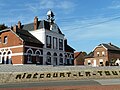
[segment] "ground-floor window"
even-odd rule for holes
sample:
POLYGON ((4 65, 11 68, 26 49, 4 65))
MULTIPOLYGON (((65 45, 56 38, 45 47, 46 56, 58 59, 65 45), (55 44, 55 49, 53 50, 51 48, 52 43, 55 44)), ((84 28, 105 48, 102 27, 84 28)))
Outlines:
POLYGON ((59 61, 60 65, 63 65, 63 55, 61 53, 60 55, 59 58, 60 56, 59 61))
POLYGON ((54 53, 53 56, 53 65, 58 65, 57 53, 54 53))
POLYGON ((43 63, 43 57, 41 56, 36 56, 36 64, 42 65, 43 63))
POLYGON ((27 63, 32 63, 32 57, 30 53, 28 56, 27 54, 28 60, 27 58, 27 63))
POLYGON ((0 53, 0 62, 3 64, 12 64, 12 57, 11 59, 12 51, 10 50, 7 51, 2 53, 0 53))
POLYGON ((51 65, 51 53, 49 52, 48 51, 46 59, 46 63, 47 65, 51 65))
POLYGON ((88 65, 91 65, 91 61, 89 59, 88 61, 88 65))
POLYGON ((27 63, 32 63, 32 59, 33 51, 30 47, 30 49, 28 49, 26 53, 27 53, 27 63))

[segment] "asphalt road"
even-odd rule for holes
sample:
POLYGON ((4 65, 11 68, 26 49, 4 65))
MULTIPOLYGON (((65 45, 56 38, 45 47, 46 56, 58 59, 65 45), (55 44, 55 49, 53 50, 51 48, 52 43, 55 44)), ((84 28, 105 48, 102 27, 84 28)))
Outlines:
POLYGON ((62 81, 48 81, 38 82, 24 83, 20 83, 8 84, 4 84, 0 85, 0 88, 26 88, 30 87, 28 88, 37 87, 44 87, 59 86, 95 86, 99 85, 97 86, 104 85, 120 85, 120 79, 98 79, 96 80, 68 80, 64 81, 66 80, 62 81))

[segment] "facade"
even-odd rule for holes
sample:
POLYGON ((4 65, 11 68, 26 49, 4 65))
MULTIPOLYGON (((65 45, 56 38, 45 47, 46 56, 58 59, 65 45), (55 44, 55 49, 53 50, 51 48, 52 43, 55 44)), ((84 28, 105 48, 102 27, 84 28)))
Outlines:
POLYGON ((50 9, 47 14, 47 20, 41 20, 39 21, 37 17, 34 18, 34 22, 28 24, 22 25, 20 21, 19 20, 18 25, 16 25, 10 29, 8 29, 0 31, 1 36, 0 39, 0 63, 3 64, 31 64, 50 65, 73 65, 74 51, 74 49, 67 44, 67 39, 65 39, 65 36, 61 31, 58 26, 54 21, 54 15, 52 11, 50 9))
POLYGON ((87 56, 85 60, 85 65, 94 66, 109 66, 117 64, 116 62, 117 60, 117 63, 120 58, 120 48, 110 43, 108 44, 101 44, 94 48, 96 49, 93 50, 93 54, 90 55, 92 56, 87 56))
POLYGON ((87 56, 83 53, 85 52, 75 52, 74 55, 74 65, 84 65, 85 56, 87 56))

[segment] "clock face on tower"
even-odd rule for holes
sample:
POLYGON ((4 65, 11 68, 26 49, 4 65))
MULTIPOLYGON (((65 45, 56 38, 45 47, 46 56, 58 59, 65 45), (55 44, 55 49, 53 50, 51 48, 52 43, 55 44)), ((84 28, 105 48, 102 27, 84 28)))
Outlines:
POLYGON ((59 33, 58 28, 59 27, 55 24, 52 24, 50 28, 51 28, 51 30, 57 33, 59 33))

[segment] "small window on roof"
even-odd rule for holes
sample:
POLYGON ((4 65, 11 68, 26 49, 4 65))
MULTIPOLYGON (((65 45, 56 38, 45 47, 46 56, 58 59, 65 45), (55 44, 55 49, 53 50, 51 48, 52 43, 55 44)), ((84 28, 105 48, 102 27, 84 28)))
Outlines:
POLYGON ((4 38, 4 44, 7 44, 8 40, 8 37, 6 35, 4 38))

